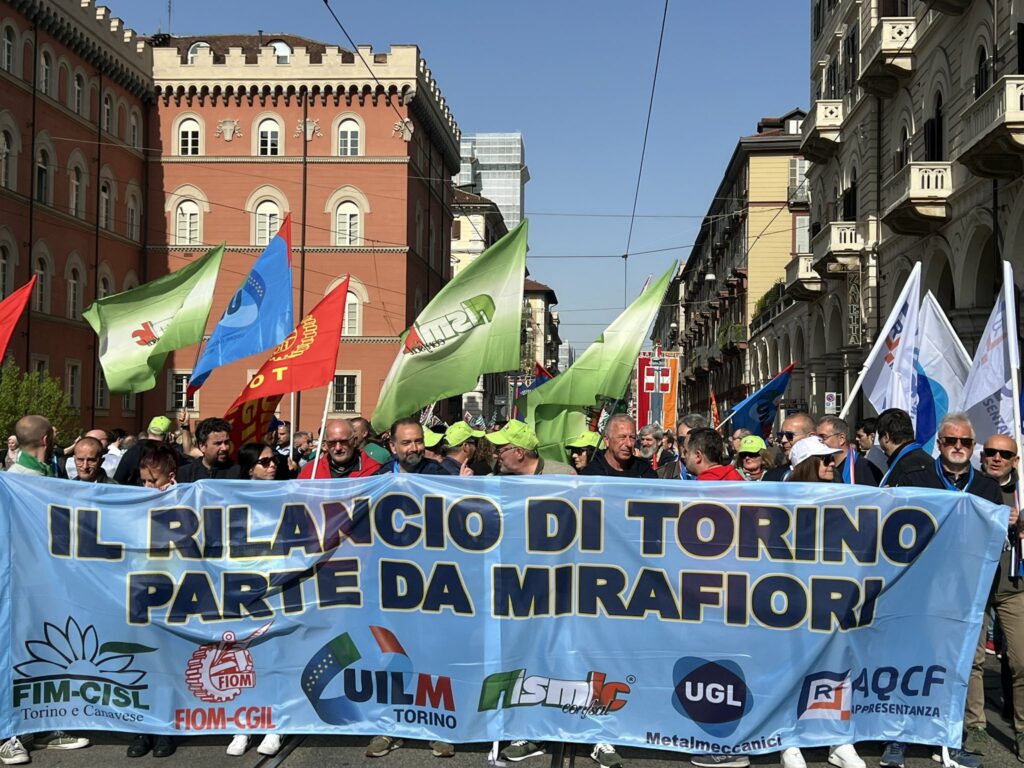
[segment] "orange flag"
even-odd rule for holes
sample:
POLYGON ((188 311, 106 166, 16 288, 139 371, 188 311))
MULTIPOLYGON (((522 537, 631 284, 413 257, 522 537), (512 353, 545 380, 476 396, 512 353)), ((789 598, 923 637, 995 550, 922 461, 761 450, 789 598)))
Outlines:
POLYGON ((721 421, 718 407, 715 395, 713 391, 710 392, 711 415, 713 428, 717 430, 719 428, 721 421))
POLYGON ((37 278, 34 274, 28 283, 0 302, 0 360, 5 353, 11 337, 30 298, 37 278))
POLYGON ((272 352, 270 357, 252 378, 228 410, 224 418, 232 424, 232 437, 236 445, 263 439, 283 394, 323 386, 333 382, 349 283, 348 277, 333 290, 302 320, 291 334, 272 352))

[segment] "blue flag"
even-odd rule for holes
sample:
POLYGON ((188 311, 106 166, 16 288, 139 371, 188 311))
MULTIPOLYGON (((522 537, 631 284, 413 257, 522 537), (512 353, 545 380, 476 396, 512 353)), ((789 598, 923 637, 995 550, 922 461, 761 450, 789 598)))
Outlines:
POLYGON ((778 401, 783 395, 787 387, 795 364, 793 362, 773 379, 760 389, 735 406, 730 417, 733 429, 746 428, 756 435, 764 437, 770 433, 777 411, 778 401))
POLYGON ((220 320, 214 329, 193 372, 187 390, 188 397, 200 388, 215 368, 267 350, 281 343, 294 330, 290 252, 290 214, 285 219, 276 236, 272 239, 254 264, 244 282, 237 290, 220 320))

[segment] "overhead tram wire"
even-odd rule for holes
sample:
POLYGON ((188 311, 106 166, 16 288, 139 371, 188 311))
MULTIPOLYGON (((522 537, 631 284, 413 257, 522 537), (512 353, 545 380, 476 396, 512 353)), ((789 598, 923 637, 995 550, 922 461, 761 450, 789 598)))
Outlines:
POLYGON ((657 80, 669 4, 669 0, 665 0, 664 5, 655 64, 647 114, 641 155, 638 172, 630 223, 625 251, 622 255, 623 263, 623 307, 628 306, 628 259, 636 213, 645 157, 657 80))

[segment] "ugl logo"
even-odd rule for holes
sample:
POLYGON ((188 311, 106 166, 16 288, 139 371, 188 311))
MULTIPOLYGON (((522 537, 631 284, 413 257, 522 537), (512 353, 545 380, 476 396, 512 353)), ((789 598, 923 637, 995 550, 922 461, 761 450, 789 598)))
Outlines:
POLYGON ((686 657, 678 660, 673 669, 673 688, 672 704, 676 711, 695 722, 706 732, 717 737, 726 737, 734 732, 743 716, 752 708, 752 697, 746 685, 742 671, 736 663, 728 659, 716 662, 696 657, 686 657))

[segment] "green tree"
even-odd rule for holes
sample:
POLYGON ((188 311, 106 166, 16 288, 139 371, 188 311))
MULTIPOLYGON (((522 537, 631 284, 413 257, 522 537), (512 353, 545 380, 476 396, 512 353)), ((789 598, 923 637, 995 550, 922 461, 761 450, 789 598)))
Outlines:
POLYGON ((0 433, 4 437, 13 433, 15 423, 25 414, 39 414, 49 419, 66 441, 69 436, 79 434, 81 425, 80 411, 72 406, 60 380, 46 373, 27 373, 20 369, 12 357, 8 357, 0 370, 0 433))

